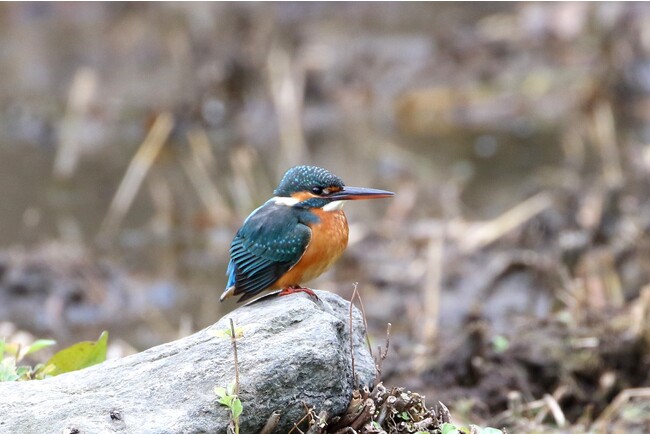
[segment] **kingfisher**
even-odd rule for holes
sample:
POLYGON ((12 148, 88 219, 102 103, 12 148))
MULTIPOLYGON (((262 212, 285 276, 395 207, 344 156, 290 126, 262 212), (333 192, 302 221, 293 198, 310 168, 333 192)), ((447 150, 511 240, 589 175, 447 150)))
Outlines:
POLYGON ((231 243, 230 260, 227 271, 228 280, 226 288, 220 298, 221 301, 233 296, 240 296, 238 303, 250 299, 265 291, 281 290, 278 295, 286 295, 297 292, 305 292, 317 298, 309 288, 305 288, 300 285, 317 277, 327 270, 340 257, 347 246, 349 230, 347 220, 342 208, 345 200, 375 199, 393 196, 392 192, 376 189, 345 186, 341 179, 321 167, 300 165, 289 169, 284 175, 272 198, 255 210, 247 217, 231 243))

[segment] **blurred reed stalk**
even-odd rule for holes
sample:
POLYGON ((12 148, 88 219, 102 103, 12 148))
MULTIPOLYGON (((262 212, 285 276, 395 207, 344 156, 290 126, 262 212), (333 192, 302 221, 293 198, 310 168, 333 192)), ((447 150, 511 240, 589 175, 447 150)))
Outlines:
MULTIPOLYGON (((230 154, 230 164, 232 173, 231 182, 232 197, 236 199, 233 204, 239 215, 245 216, 255 207, 266 200, 265 198, 268 193, 265 189, 258 188, 256 180, 265 178, 262 166, 255 150, 249 147, 241 147, 233 150, 230 154)), ((270 180, 265 179, 267 185, 271 185, 270 180)))
POLYGON ((71 204, 73 200, 73 193, 69 182, 74 176, 83 152, 81 134, 84 124, 89 113, 94 99, 96 95, 98 78, 96 72, 90 68, 80 68, 76 72, 69 90, 65 114, 62 120, 57 151, 53 165, 54 188, 51 192, 50 197, 54 210, 55 219, 60 237, 70 242, 81 242, 83 236, 81 228, 77 218, 71 210, 71 204))
POLYGON ((518 204, 494 219, 474 226, 463 232, 459 241, 459 250, 464 254, 470 253, 487 246, 504 236, 545 210, 550 208, 553 204, 551 196, 545 192, 541 192, 529 198, 518 204))
POLYGON ((443 256, 445 233, 444 226, 433 232, 428 244, 426 262, 427 260, 427 269, 425 281, 423 288, 423 314, 424 322, 422 330, 421 342, 429 348, 433 348, 438 332, 439 325, 440 295, 442 283, 443 271, 443 256))
POLYGON ((604 100, 596 105, 590 119, 589 127, 591 136, 600 154, 605 185, 610 189, 618 189, 623 185, 624 179, 619 152, 614 114, 610 102, 604 100))
POLYGON ((214 171, 215 161, 207 135, 202 128, 195 128, 188 132, 188 139, 191 152, 190 156, 181 159, 181 164, 190 181, 196 190, 200 200, 207 209, 212 219, 216 222, 226 222, 232 217, 232 213, 226 203, 218 188, 212 181, 209 172, 214 171))
POLYGON ((292 60, 290 53, 276 41, 271 48, 268 58, 269 83, 272 99, 276 110, 281 148, 277 166, 282 170, 295 165, 302 164, 309 158, 302 126, 302 113, 304 98, 305 72, 303 67, 292 60))
POLYGON ((79 68, 76 73, 69 91, 66 111, 62 123, 59 146, 58 147, 53 167, 53 174, 56 180, 69 180, 74 174, 78 165, 82 151, 79 135, 85 117, 90 110, 91 104, 96 94, 98 81, 96 72, 92 69, 88 68, 79 68))
POLYGON ((137 193, 144 179, 159 155, 171 132, 174 124, 173 116, 168 111, 158 115, 150 131, 131 161, 114 197, 107 213, 100 227, 99 234, 100 238, 108 237, 115 234, 124 217, 130 208, 137 193))

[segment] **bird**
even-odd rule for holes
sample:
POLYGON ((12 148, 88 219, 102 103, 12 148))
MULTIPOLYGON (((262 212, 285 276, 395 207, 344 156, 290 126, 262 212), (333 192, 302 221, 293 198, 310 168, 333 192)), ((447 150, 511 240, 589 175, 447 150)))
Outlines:
POLYGON ((305 292, 318 299, 312 290, 301 285, 319 276, 337 261, 347 247, 349 231, 347 219, 342 209, 346 200, 375 199, 393 196, 393 192, 376 189, 346 186, 340 178, 322 167, 302 165, 290 168, 284 175, 274 192, 274 196, 250 214, 236 234, 230 246, 230 260, 227 270, 228 282, 219 300, 223 301, 234 296, 239 296, 238 303, 251 299, 264 292, 278 290, 281 296, 299 292, 305 292))

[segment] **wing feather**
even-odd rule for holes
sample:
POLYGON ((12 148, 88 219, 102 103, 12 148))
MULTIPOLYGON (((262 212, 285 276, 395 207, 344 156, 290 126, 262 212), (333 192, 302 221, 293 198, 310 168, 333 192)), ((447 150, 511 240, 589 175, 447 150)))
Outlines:
POLYGON ((268 202, 250 216, 237 233, 231 245, 230 251, 231 259, 228 269, 229 278, 227 291, 234 286, 233 295, 242 295, 239 302, 253 297, 270 286, 297 263, 304 253, 311 239, 311 229, 301 222, 299 211, 287 206, 268 202))

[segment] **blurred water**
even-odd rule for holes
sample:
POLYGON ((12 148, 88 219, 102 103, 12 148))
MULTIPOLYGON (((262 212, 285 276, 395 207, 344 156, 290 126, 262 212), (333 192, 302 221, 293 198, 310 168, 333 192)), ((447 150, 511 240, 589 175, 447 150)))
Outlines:
MULTIPOLYGON (((294 161, 319 164, 340 175, 349 184, 399 190, 415 184, 416 202, 406 221, 441 217, 451 205, 445 203, 446 188, 455 185, 460 193, 459 211, 468 219, 491 218, 533 194, 566 159, 564 142, 573 125, 584 119, 593 103, 607 93, 614 76, 607 44, 628 47, 636 34, 615 38, 608 33, 627 16, 648 16, 648 7, 511 4, 324 4, 111 4, 25 3, 0 6, 0 222, 0 247, 59 238, 81 242, 99 249, 129 269, 188 282, 190 303, 180 309, 197 315, 199 325, 220 314, 216 299, 223 285, 228 243, 241 219, 271 193, 282 172, 294 161), (100 226, 130 161, 159 112, 171 111, 177 126, 118 230, 109 240, 97 240, 100 226), (187 135, 199 127, 207 134, 215 162, 210 175, 232 217, 214 222, 182 165, 191 153, 187 135), (55 176, 55 161, 66 143, 74 150, 68 176, 55 176), (604 41, 600 50, 594 48, 594 40, 604 41)), ((349 207, 350 220, 369 226, 383 219, 389 203, 349 207)), ((647 86, 645 67, 633 76, 647 86)))

